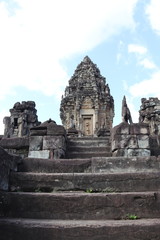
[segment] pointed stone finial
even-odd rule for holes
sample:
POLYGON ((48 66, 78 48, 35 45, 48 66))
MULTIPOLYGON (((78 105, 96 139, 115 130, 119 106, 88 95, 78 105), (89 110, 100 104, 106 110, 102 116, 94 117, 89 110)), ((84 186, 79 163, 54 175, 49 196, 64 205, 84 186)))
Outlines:
POLYGON ((122 102, 122 122, 124 122, 128 123, 128 120, 130 124, 133 123, 132 120, 131 114, 129 109, 127 105, 126 98, 124 95, 122 102))
POLYGON ((87 56, 85 56, 83 60, 83 62, 91 62, 91 59, 87 56))

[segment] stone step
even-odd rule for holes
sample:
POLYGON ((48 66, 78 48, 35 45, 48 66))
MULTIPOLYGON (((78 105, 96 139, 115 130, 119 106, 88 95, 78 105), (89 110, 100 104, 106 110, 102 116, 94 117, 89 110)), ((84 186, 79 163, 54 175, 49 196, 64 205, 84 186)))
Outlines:
POLYGON ((81 137, 71 137, 67 139, 70 141, 75 141, 73 142, 78 141, 93 141, 91 142, 96 141, 105 141, 110 137, 96 137, 88 136, 85 136, 81 137))
POLYGON ((93 147, 89 146, 91 147, 83 146, 69 146, 67 149, 67 151, 68 153, 73 152, 77 152, 81 154, 81 153, 86 152, 109 152, 110 154, 111 150, 111 147, 95 147, 91 146, 93 147))
POLYGON ((91 170, 91 166, 92 164, 91 159, 56 159, 52 160, 48 159, 32 158, 26 158, 22 160, 21 164, 19 164, 18 169, 18 171, 23 172, 39 172, 44 173, 42 172, 51 173, 64 173, 83 172, 90 172, 91 170))
POLYGON ((80 220, 92 220, 119 219, 119 220, 127 218, 130 214, 134 215, 140 218, 160 218, 160 192, 144 192, 122 193, 26 193, 22 192, 14 193, 7 193, 3 192, 5 193, 1 193, 1 210, 0 215, 6 217, 43 219, 47 219, 80 220))
POLYGON ((70 151, 72 152, 67 152, 67 156, 65 157, 73 159, 78 158, 76 159, 81 158, 79 159, 83 158, 82 159, 86 158, 99 157, 107 157, 111 156, 111 153, 106 151, 90 152, 91 151, 85 152, 74 152, 70 151))
POLYGON ((127 220, 118 221, 106 220, 93 221, 89 220, 85 221, 69 220, 50 220, 28 219, 0 219, 0 232, 1 240, 38 240, 54 240, 83 240, 121 240, 159 240, 160 232, 160 219, 149 219, 127 220))
POLYGON ((132 192, 137 191, 135 192, 152 191, 160 191, 160 172, 155 172, 123 173, 58 173, 24 173, 21 172, 17 173, 12 173, 10 179, 11 191, 29 191, 33 192, 38 191, 46 192, 63 191, 77 191, 101 192, 111 193, 114 192, 132 192))
POLYGON ((83 147, 109 147, 107 146, 111 147, 111 144, 105 141, 103 142, 92 142, 86 141, 88 142, 69 142, 67 143, 67 147, 80 147, 78 146, 83 147))
POLYGON ((70 146, 86 146, 90 147, 88 146, 97 147, 106 147, 111 145, 110 142, 109 138, 76 138, 72 139, 68 139, 67 145, 70 146))
POLYGON ((160 171, 160 157, 156 158, 157 157, 128 157, 130 158, 124 157, 95 157, 97 158, 75 159, 62 159, 54 160, 34 158, 27 158, 23 159, 22 163, 18 166, 18 171, 25 172, 49 172, 53 173, 58 172, 56 173, 77 172, 90 172, 105 173, 135 172, 145 172, 160 171))

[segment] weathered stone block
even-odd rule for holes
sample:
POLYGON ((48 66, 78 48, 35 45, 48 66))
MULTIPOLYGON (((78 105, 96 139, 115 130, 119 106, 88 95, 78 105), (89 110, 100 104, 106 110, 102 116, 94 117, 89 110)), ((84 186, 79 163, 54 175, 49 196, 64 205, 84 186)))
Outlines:
POLYGON ((123 155, 129 157, 132 156, 146 157, 151 155, 150 150, 146 149, 125 149, 124 152, 125 155, 123 155))
POLYGON ((144 123, 138 123, 136 124, 131 124, 130 127, 130 134, 134 135, 145 134, 149 134, 149 125, 144 123))
POLYGON ((137 136, 135 135, 131 135, 127 136, 127 139, 126 137, 124 134, 123 139, 124 137, 125 147, 133 149, 131 148, 135 149, 133 148, 138 148, 137 136))
POLYGON ((15 149, 28 148, 29 146, 29 138, 27 137, 17 137, 13 138, 2 138, 0 142, 0 146, 6 149, 15 149))
POLYGON ((50 150, 42 150, 38 151, 31 151, 29 152, 29 156, 27 157, 34 158, 44 158, 49 159, 50 157, 50 150))
POLYGON ((138 144, 137 139, 135 135, 117 135, 116 134, 115 139, 112 140, 112 151, 114 151, 116 149, 131 148, 138 148, 138 144))
POLYGON ((141 127, 140 130, 140 134, 149 135, 149 129, 148 125, 145 129, 145 127, 141 127))
POLYGON ((30 131, 30 136, 42 136, 47 135, 47 128, 41 128, 41 129, 37 127, 38 128, 34 127, 36 128, 31 128, 30 131))
POLYGON ((112 137, 114 138, 115 135, 123 135, 121 134, 125 135, 123 134, 129 135, 130 131, 130 125, 128 123, 124 123, 124 122, 116 126, 112 129, 112 137))
POLYGON ((31 136, 29 140, 29 151, 35 151, 42 150, 43 142, 43 136, 31 136))
POLYGON ((64 150, 66 150, 66 141, 64 136, 44 136, 43 139, 43 150, 54 149, 52 150, 60 148, 64 150))
POLYGON ((139 148, 143 148, 144 149, 149 148, 149 139, 148 135, 139 135, 137 136, 138 142, 138 144, 139 148))
POLYGON ((49 124, 47 128, 47 135, 56 136, 60 136, 61 135, 65 136, 66 134, 66 132, 63 126, 54 124, 49 124))

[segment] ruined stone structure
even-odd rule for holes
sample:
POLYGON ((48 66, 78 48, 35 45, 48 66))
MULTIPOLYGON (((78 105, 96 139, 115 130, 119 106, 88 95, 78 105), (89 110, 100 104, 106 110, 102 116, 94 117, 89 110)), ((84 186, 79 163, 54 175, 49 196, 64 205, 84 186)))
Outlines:
POLYGON ((139 114, 140 114, 139 120, 140 124, 141 122, 146 123, 149 125, 150 133, 152 135, 160 135, 160 100, 157 98, 153 98, 145 99, 147 98, 142 98, 141 100, 142 104, 140 108, 139 114))
POLYGON ((30 129, 29 148, 29 152, 28 156, 31 158, 36 158, 55 159, 65 158, 66 148, 66 132, 63 126, 59 125, 57 125, 55 121, 54 121, 50 119, 36 127, 34 127, 30 129))
POLYGON ((112 131, 112 155, 115 156, 156 156, 160 155, 160 100, 157 98, 148 98, 150 99, 142 98, 142 104, 140 108, 139 115, 139 123, 132 123, 132 120, 129 120, 130 124, 128 124, 130 114, 125 97, 122 102, 122 123, 114 127, 112 131))
POLYGON ((134 124, 130 124, 123 122, 117 126, 114 127, 112 131, 112 141, 111 139, 112 145, 112 156, 117 156, 115 157, 121 156, 130 157, 135 156, 139 156, 143 157, 150 156, 151 154, 149 142, 149 128, 147 124, 143 123, 137 124, 139 123, 134 124))
POLYGON ((10 109, 11 116, 9 117, 4 117, 4 122, 5 128, 4 133, 4 137, 9 138, 27 136, 29 136, 29 129, 34 126, 36 126, 39 124, 37 114, 36 116, 37 111, 35 108, 35 102, 33 101, 24 101, 21 103, 19 102, 15 103, 12 109, 10 109))
POLYGON ((85 57, 81 63, 78 66, 73 75, 69 81, 69 86, 67 86, 65 90, 65 94, 62 98, 60 110, 60 115, 63 125, 68 132, 76 132, 72 130, 75 129, 79 136, 90 136, 105 135, 106 132, 110 132, 112 125, 114 114, 114 102, 113 98, 110 94, 110 90, 105 78, 101 76, 100 72, 96 65, 91 61, 89 57, 85 57))
POLYGON ((26 240, 30 239, 39 240, 83 240, 152 240, 160 240, 160 234, 160 131, 160 101, 156 98, 142 99, 142 105, 140 111, 139 123, 132 123, 130 112, 125 97, 122 102, 122 122, 112 129, 112 122, 114 114, 114 103, 104 79, 95 65, 87 56, 77 68, 66 89, 65 95, 61 103, 61 116, 64 127, 50 119, 37 126, 38 122, 34 102, 28 102, 16 103, 11 111, 11 117, 5 118, 5 136, 0 141, 0 240, 26 240), (5 150, 12 154, 8 154, 5 150))
POLYGON ((139 115, 140 113, 139 120, 139 124, 142 123, 144 123, 148 125, 149 129, 149 143, 151 154, 151 155, 156 156, 160 155, 160 100, 157 98, 153 98, 153 97, 148 99, 144 98, 141 99, 142 104, 140 108, 139 115))
POLYGON ((112 128, 114 113, 114 100, 110 93, 109 87, 96 65, 86 56, 83 60, 77 67, 73 75, 69 81, 69 86, 66 87, 64 96, 62 98, 60 108, 60 116, 62 120, 63 127, 56 124, 53 120, 49 120, 40 125, 39 124, 34 101, 20 102, 15 103, 12 109, 10 109, 11 116, 4 118, 5 129, 3 138, 0 140, 0 144, 8 153, 17 154, 23 157, 29 156, 30 157, 53 159, 68 157, 69 158, 80 157, 84 158, 97 156, 101 157, 114 156, 123 156, 127 157, 134 156, 156 156, 160 155, 160 100, 157 98, 142 99, 142 104, 139 113, 139 123, 133 123, 130 111, 127 104, 125 96, 122 101, 122 123, 112 128))

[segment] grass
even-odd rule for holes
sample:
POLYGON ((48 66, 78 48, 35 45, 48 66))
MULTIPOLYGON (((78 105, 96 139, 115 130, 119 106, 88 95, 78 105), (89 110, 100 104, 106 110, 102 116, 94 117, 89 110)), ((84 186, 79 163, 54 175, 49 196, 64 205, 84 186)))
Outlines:
POLYGON ((138 216, 134 214, 127 214, 126 217, 126 219, 131 220, 137 220, 138 218, 138 216))
POLYGON ((86 189, 86 191, 84 192, 89 193, 93 193, 93 189, 91 187, 90 189, 86 189))

